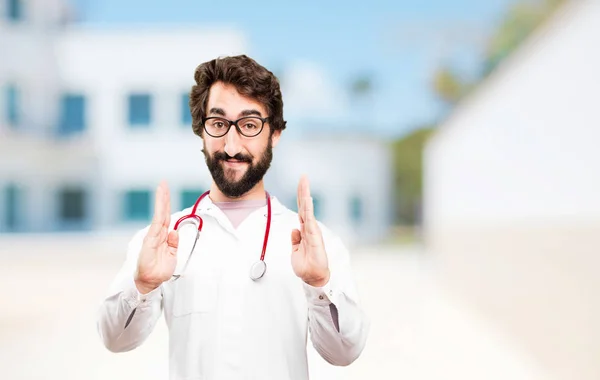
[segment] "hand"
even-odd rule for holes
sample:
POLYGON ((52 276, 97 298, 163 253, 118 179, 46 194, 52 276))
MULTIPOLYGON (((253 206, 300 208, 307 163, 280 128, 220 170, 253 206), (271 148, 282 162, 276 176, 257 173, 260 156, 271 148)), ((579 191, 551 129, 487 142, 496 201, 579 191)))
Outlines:
POLYGON ((175 271, 177 255, 177 250, 179 238, 177 231, 173 231, 169 232, 170 220, 170 199, 168 187, 165 182, 161 182, 156 191, 154 216, 148 232, 143 241, 142 247, 138 258, 137 269, 134 277, 136 286, 140 293, 145 294, 157 288, 164 282, 170 279, 175 271))
POLYGON ((300 224, 300 230, 294 229, 291 236, 292 244, 292 266, 295 273, 300 278, 306 283, 312 286, 319 287, 324 286, 329 281, 330 273, 328 265, 328 260, 321 231, 314 215, 313 203, 310 191, 308 179, 303 176, 299 182, 297 199, 298 205, 298 213, 300 224))

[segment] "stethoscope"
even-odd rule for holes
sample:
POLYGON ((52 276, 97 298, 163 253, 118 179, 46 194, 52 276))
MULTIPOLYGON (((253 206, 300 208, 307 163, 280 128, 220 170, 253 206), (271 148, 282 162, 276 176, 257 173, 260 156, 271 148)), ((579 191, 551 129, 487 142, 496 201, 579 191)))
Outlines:
MULTIPOLYGON (((253 264, 250 269, 250 277, 254 282, 264 276, 267 267, 264 259, 266 251, 270 229, 271 219, 271 203, 269 194, 265 191, 266 195, 268 212, 267 215, 267 221, 264 238, 262 251, 261 254, 260 259, 253 264)), ((184 221, 190 219, 194 219, 198 221, 198 227, 196 237, 187 260, 182 271, 184 272, 189 262, 197 242, 203 226, 203 219, 195 213, 199 204, 205 196, 209 194, 210 190, 202 194, 196 201, 190 214, 182 217, 175 223, 174 230, 177 230, 180 224, 184 221)), ((174 280, 178 279, 181 275, 174 275, 174 280)))

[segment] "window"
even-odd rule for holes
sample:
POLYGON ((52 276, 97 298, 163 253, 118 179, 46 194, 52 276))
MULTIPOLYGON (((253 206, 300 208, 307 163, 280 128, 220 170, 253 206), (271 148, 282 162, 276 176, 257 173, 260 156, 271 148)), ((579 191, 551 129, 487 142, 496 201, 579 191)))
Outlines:
POLYGON ((61 222, 83 222, 86 218, 86 193, 84 189, 78 188, 65 188, 60 190, 58 195, 59 213, 59 218, 61 222))
POLYGON ((5 208, 4 223, 7 231, 16 231, 19 226, 19 208, 21 201, 21 195, 20 190, 15 184, 9 184, 5 189, 5 208))
POLYGON ((183 209, 185 208, 192 207, 200 196, 204 191, 202 190, 196 190, 186 189, 181 191, 181 208, 183 209))
POLYGON ((151 122, 151 96, 148 94, 130 94, 128 102, 128 118, 130 126, 137 127, 142 127, 149 126, 151 122))
POLYGON ((313 202, 313 211, 316 219, 320 219, 322 216, 322 210, 323 208, 322 201, 318 195, 312 194, 313 202))
POLYGON ((21 0, 8 0, 7 3, 7 16, 10 21, 19 21, 22 19, 23 15, 23 5, 21 0))
POLYGON ((59 135, 68 135, 81 132, 85 130, 86 116, 86 100, 84 96, 80 94, 64 94, 61 100, 61 117, 59 127, 59 135))
POLYGON ((353 222, 357 223, 357 224, 361 222, 363 215, 363 207, 362 200, 359 196, 355 196, 350 199, 350 215, 353 222))
POLYGON ((181 99, 181 121, 183 125, 187 126, 191 125, 192 121, 191 110, 190 112, 189 103, 189 94, 187 93, 183 93, 181 99))
POLYGON ((18 89, 13 85, 9 85, 6 89, 6 95, 5 111, 7 124, 11 126, 16 127, 19 123, 19 118, 20 114, 19 109, 19 104, 20 98, 18 89))
POLYGON ((150 219, 150 206, 151 208, 150 200, 150 192, 146 190, 132 190, 125 193, 123 213, 124 220, 131 221, 146 221, 150 219))

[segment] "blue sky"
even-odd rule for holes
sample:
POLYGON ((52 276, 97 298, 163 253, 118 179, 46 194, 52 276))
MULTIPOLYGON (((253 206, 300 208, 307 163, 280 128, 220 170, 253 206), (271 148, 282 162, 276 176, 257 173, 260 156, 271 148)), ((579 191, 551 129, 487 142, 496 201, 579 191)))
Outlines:
MULTIPOLYGON (((369 73, 374 79, 374 90, 370 99, 351 109, 344 108, 330 118, 321 116, 319 120, 326 124, 349 124, 358 117, 369 122, 369 132, 387 136, 398 136, 420 124, 434 120, 439 116, 440 107, 429 88, 428 81, 435 66, 446 59, 457 62, 467 71, 475 68, 481 48, 481 40, 498 21, 512 0, 446 0, 396 1, 388 0, 359 2, 355 1, 319 1, 309 0, 294 3, 282 1, 241 1, 213 2, 185 0, 74 0, 86 23, 102 24, 108 28, 113 25, 154 23, 164 25, 232 25, 246 33, 250 45, 248 54, 269 68, 277 72, 297 62, 309 62, 322 71, 329 85, 337 90, 336 94, 345 94, 353 78, 362 73, 369 73)), ((291 124, 310 119, 310 115, 292 114, 287 117, 291 124)))

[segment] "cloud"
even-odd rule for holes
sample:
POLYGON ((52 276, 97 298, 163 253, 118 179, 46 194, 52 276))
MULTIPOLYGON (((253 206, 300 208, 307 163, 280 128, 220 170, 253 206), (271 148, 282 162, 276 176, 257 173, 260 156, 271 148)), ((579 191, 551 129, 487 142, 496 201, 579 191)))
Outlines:
POLYGON ((306 61, 298 61, 291 64, 285 68, 282 77, 282 89, 284 100, 286 114, 293 118, 303 118, 327 120, 331 118, 336 118, 344 115, 348 107, 348 95, 336 84, 331 76, 327 74, 325 70, 315 63, 306 61))

